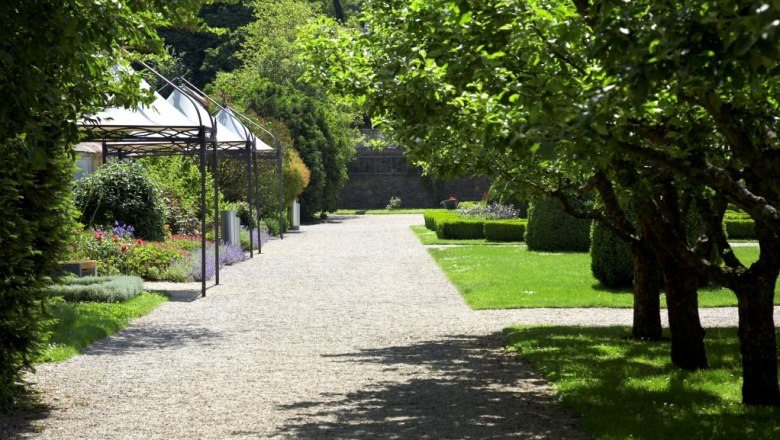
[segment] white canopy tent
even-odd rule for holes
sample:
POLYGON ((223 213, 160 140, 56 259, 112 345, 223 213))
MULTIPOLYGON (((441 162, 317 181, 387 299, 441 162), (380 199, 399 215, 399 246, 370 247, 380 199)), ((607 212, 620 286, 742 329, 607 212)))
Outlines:
MULTIPOLYGON (((201 239, 202 261, 202 296, 206 294, 206 203, 205 199, 206 185, 206 164, 207 146, 213 146, 213 158, 215 166, 219 151, 245 152, 247 166, 249 201, 252 207, 252 183, 250 159, 257 152, 257 143, 262 144, 261 151, 274 151, 274 149, 259 141, 247 127, 236 120, 225 119, 229 124, 220 123, 199 100, 203 97, 193 95, 192 90, 179 87, 150 69, 154 73, 164 80, 173 90, 167 100, 157 93, 151 105, 139 105, 134 108, 108 108, 80 122, 80 129, 89 134, 87 140, 101 142, 104 163, 109 155, 124 157, 136 157, 146 155, 198 154, 201 177, 201 221, 203 233, 201 239)), ((216 201, 215 206, 215 284, 219 284, 219 207, 216 201)), ((217 166, 214 170, 215 193, 218 189, 217 166)), ((146 82, 142 82, 141 88, 151 88, 146 82)), ((224 107, 218 106, 221 112, 230 113, 224 107)))

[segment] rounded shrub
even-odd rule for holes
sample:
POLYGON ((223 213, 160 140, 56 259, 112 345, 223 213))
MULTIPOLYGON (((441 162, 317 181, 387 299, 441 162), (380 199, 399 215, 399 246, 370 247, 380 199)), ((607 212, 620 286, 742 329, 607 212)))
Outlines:
POLYGON ((530 250, 553 252, 587 252, 590 245, 590 220, 581 220, 573 217, 563 211, 558 201, 554 199, 544 199, 531 203, 529 208, 528 223, 526 231, 526 242, 530 250))
POLYGON ((617 236, 610 230, 597 222, 593 222, 591 230, 591 245, 590 249, 591 261, 591 270, 594 276, 603 286, 612 288, 631 287, 633 282, 633 266, 630 248, 628 244, 617 236))
POLYGON ((102 166, 94 173, 79 181, 74 190, 74 202, 82 213, 80 221, 87 225, 109 225, 116 221, 134 226, 136 236, 149 240, 162 240, 164 236, 164 229, 166 214, 165 206, 157 189, 143 166, 135 162, 120 162, 116 161, 102 166))

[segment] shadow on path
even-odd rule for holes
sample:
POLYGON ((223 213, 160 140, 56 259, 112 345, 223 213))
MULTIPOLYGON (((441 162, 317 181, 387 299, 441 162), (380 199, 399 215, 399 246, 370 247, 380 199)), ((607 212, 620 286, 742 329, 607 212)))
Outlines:
POLYGON ((81 354, 86 355, 122 355, 149 350, 169 350, 193 345, 206 346, 215 346, 223 337, 218 333, 202 327, 182 326, 178 327, 146 326, 144 327, 133 327, 125 329, 105 339, 96 342, 81 354))
POLYGON ((324 395, 318 401, 304 401, 282 407, 292 421, 277 431, 279 436, 303 439, 340 438, 393 439, 432 438, 484 439, 489 438, 555 438, 578 439, 587 438, 581 431, 574 415, 560 407, 544 384, 515 354, 496 349, 501 346, 503 335, 497 333, 486 337, 457 335, 403 346, 394 346, 326 356, 331 362, 348 362, 383 365, 382 371, 398 370, 392 375, 406 374, 406 379, 382 382, 381 377, 361 391, 336 395, 324 395))

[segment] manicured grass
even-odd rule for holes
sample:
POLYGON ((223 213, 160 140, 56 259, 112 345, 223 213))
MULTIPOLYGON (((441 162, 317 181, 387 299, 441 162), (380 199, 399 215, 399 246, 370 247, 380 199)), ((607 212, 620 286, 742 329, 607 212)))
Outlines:
POLYGON ((631 329, 627 327, 595 328, 569 327, 513 327, 505 330, 509 347, 518 351, 544 378, 553 383, 563 403, 580 414, 583 426, 595 439, 762 439, 780 438, 780 408, 754 408, 741 405, 741 369, 736 329, 708 329, 706 343, 711 368, 705 371, 685 372, 670 364, 668 342, 649 343, 627 339, 631 329))
POLYGON ((112 334, 128 325, 131 319, 148 314, 161 303, 167 301, 167 297, 157 294, 143 293, 126 302, 118 303, 109 303, 87 302, 75 303, 57 302, 51 307, 50 311, 53 316, 53 321, 47 330, 52 333, 47 346, 39 358, 37 362, 59 362, 74 356, 96 341, 112 334))
MULTIPOLYGON (((461 246, 449 248, 433 248, 428 250, 450 280, 458 289, 468 304, 475 309, 530 308, 541 307, 610 307, 627 308, 632 307, 633 296, 630 289, 613 290, 602 288, 592 274, 590 268, 590 256, 586 253, 541 253, 529 251, 520 246, 507 247, 493 246, 461 246)), ((699 296, 700 307, 736 306, 736 298, 731 291, 713 286, 701 290, 699 296)), ((746 262, 758 259, 758 248, 734 248, 738 256, 746 262)), ((775 302, 780 305, 780 295, 775 302)), ((662 294, 662 305, 666 302, 662 294)))
POLYGON ((405 214, 422 214, 427 209, 401 209, 389 210, 385 209, 363 210, 342 209, 336 211, 333 215, 382 215, 405 214))

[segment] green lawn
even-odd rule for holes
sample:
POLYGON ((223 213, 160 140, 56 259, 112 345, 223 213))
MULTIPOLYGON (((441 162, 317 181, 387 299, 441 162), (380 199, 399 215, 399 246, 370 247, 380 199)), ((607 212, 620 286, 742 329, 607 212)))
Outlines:
POLYGON ((685 372, 670 364, 668 342, 649 343, 627 339, 631 329, 627 327, 597 328, 567 327, 513 327, 506 330, 509 347, 518 351, 544 378, 553 383, 562 401, 580 414, 583 426, 595 439, 726 439, 761 440, 780 437, 780 408, 755 408, 740 404, 741 370, 736 329, 708 329, 706 342, 711 368, 705 371, 685 372))
MULTIPOLYGON (((428 251, 473 309, 485 309, 553 307, 611 307, 628 308, 632 306, 632 294, 630 289, 615 290, 602 288, 591 273, 589 253, 542 253, 529 251, 521 246, 459 246, 447 248, 432 248, 428 251)), ((715 287, 700 290, 699 301, 702 307, 736 306, 736 299, 732 291, 715 287)), ((744 261, 756 261, 758 254, 758 248, 741 247, 734 250, 744 261)))
POLYGON ((160 294, 142 293, 127 302, 117 303, 82 302, 76 303, 57 302, 49 309, 53 316, 53 321, 47 329, 51 334, 47 346, 39 358, 37 362, 56 362, 65 360, 79 353, 95 341, 106 337, 127 326, 131 319, 145 315, 168 299, 160 294))

